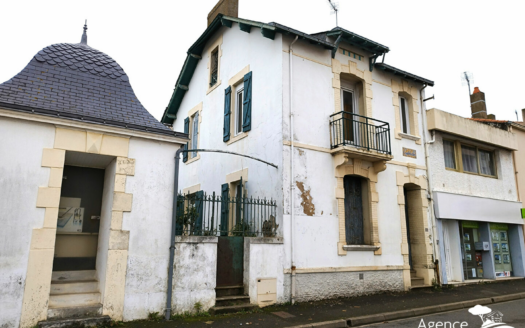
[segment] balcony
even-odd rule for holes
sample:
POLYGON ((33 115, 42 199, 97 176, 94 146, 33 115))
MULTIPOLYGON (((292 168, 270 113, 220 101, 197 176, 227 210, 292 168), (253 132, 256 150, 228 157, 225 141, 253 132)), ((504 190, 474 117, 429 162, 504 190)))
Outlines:
POLYGON ((333 154, 341 153, 345 153, 349 155, 353 158, 360 158, 372 162, 392 160, 389 123, 352 113, 341 111, 330 116, 331 149, 333 154))

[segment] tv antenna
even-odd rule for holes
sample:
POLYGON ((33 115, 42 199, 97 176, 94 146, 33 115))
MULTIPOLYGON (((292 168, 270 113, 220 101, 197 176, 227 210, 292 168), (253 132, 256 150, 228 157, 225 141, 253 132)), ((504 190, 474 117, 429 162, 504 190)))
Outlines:
POLYGON ((468 85, 469 93, 469 97, 471 94, 470 83, 472 82, 473 84, 474 80, 473 75, 471 72, 466 71, 462 73, 461 76, 462 85, 468 85))
POLYGON ((333 0, 328 0, 328 2, 330 6, 331 10, 331 14, 335 14, 336 16, 336 27, 338 27, 338 13, 339 7, 338 3, 337 3, 333 0))

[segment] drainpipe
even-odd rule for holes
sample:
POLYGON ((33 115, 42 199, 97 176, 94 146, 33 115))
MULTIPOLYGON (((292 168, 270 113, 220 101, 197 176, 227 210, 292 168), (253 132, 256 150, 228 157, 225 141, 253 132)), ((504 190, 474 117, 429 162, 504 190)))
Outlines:
POLYGON ((425 154, 425 165, 427 169, 427 173, 428 195, 429 200, 430 216, 432 228, 433 243, 432 248, 433 252, 434 264, 435 264, 434 269, 437 283, 440 284, 439 261, 437 257, 439 253, 436 249, 440 245, 437 245, 436 240, 438 235, 437 232, 437 228, 435 222, 435 216, 433 204, 433 200, 431 171, 429 163, 429 145, 435 143, 435 131, 432 131, 432 139, 427 142, 427 135, 426 108, 424 104, 423 97, 423 92, 427 85, 425 84, 420 90, 420 97, 422 112, 423 138, 425 154))
POLYGON ((289 93, 290 127, 290 139, 291 143, 290 164, 290 168, 291 174, 290 179, 290 183, 291 219, 290 235, 291 245, 291 304, 293 305, 295 302, 295 274, 294 251, 294 230, 295 224, 294 201, 294 151, 293 108, 293 98, 292 94, 293 88, 293 45, 298 39, 297 35, 294 40, 290 43, 289 48, 289 93))
POLYGON ((172 224, 171 234, 170 253, 168 272, 168 280, 167 297, 165 317, 166 320, 170 320, 171 314, 172 290, 174 263, 175 240, 176 232, 176 220, 177 206, 178 182, 179 170, 180 154, 184 148, 181 147, 176 151, 175 156, 174 186, 173 197, 172 224))

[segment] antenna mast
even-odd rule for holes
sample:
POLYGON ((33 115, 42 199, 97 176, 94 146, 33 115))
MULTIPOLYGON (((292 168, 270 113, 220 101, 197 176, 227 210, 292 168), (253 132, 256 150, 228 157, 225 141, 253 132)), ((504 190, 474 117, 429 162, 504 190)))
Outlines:
POLYGON ((334 2, 336 1, 330 0, 328 0, 330 6, 332 10, 332 12, 331 13, 336 15, 336 27, 338 27, 338 4, 334 2))
POLYGON ((468 84, 469 96, 470 98, 471 92, 470 83, 473 82, 473 74, 469 72, 466 71, 461 74, 462 85, 468 84))

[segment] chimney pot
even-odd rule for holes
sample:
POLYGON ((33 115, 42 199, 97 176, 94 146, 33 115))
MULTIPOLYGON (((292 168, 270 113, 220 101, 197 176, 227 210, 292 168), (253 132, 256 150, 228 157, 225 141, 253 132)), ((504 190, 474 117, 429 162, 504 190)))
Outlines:
POLYGON ((485 95, 484 93, 480 91, 478 87, 475 87, 474 91, 472 95, 470 95, 471 107, 472 118, 479 118, 486 119, 487 117, 487 112, 485 100, 485 95))
POLYGON ((239 1, 237 0, 219 0, 219 1, 209 13, 207 18, 208 22, 208 26, 210 25, 217 16, 218 14, 222 14, 228 16, 238 18, 238 13, 239 1))

